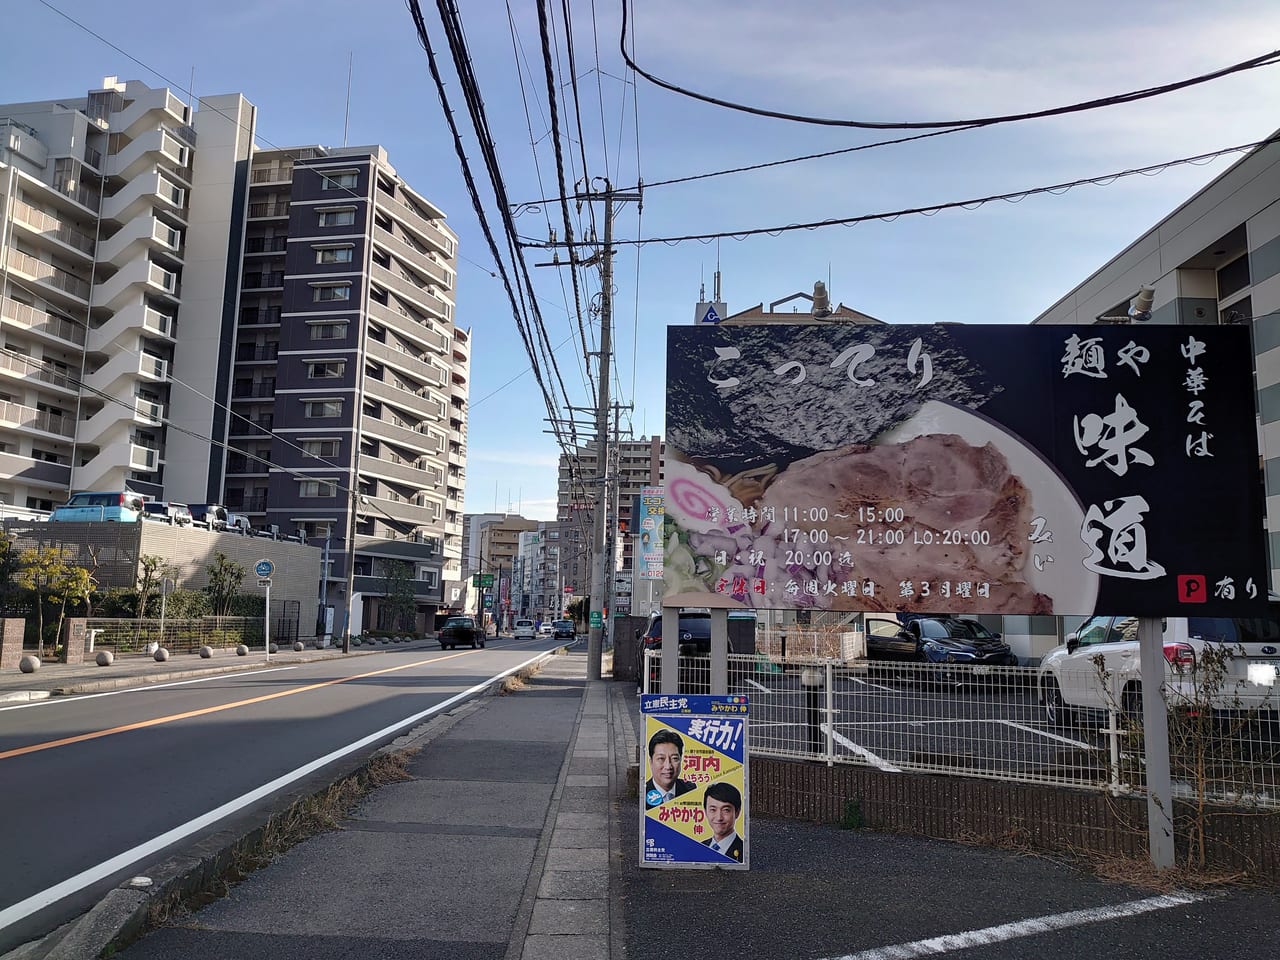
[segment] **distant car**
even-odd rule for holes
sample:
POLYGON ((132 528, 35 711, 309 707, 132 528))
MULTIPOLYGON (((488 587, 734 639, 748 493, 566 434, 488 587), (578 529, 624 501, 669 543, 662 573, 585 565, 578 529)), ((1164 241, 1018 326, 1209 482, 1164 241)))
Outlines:
POLYGON ((552 624, 548 622, 546 623, 542 623, 537 629, 537 633, 539 637, 551 637, 553 634, 552 624))
POLYGON ((55 508, 49 517, 50 521, 69 522, 113 521, 118 522, 137 522, 143 514, 145 501, 142 495, 127 490, 123 491, 99 492, 88 491, 74 493, 66 503, 55 508))
POLYGON ((228 512, 225 530, 247 536, 253 536, 253 528, 248 518, 242 514, 228 512))
MULTIPOLYGON (((1275 727, 1280 718, 1280 606, 1272 616, 1231 618, 1219 617, 1165 618, 1162 649, 1165 666, 1165 699, 1171 707, 1201 701, 1218 715, 1251 714, 1275 727), (1204 680, 1196 673, 1212 646, 1223 655, 1221 680, 1204 680)), ((1091 617, 1042 660, 1039 675, 1040 698, 1050 724, 1065 726, 1090 717, 1102 719, 1110 709, 1138 717, 1143 706, 1137 617, 1091 617)))
POLYGON ((572 640, 576 638, 576 623, 571 619, 559 619, 552 621, 551 625, 553 639, 558 639, 572 640))
POLYGON ((218 531, 226 530, 228 525, 228 512, 223 505, 215 503, 190 504, 189 507, 194 525, 206 527, 211 530, 218 531))
POLYGON ((469 645, 473 648, 485 647, 485 635, 483 630, 477 626, 475 619, 469 616, 456 616, 447 618, 440 630, 437 638, 442 649, 452 649, 462 645, 469 645))
POLYGON ((534 621, 530 619, 517 619, 514 624, 513 631, 514 640, 530 640, 535 639, 536 634, 536 630, 534 621))
POLYGON ((187 526, 192 525, 193 521, 192 513, 186 504, 173 501, 145 501, 144 506, 146 519, 157 520, 180 526, 187 526))

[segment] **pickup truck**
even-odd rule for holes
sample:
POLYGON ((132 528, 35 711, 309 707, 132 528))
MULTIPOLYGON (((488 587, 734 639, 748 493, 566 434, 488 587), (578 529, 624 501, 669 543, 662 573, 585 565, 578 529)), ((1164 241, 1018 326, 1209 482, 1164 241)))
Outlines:
POLYGON ((485 636, 483 631, 478 627, 474 618, 469 616, 456 616, 447 618, 438 634, 438 640, 442 649, 452 649, 460 645, 469 644, 473 649, 478 647, 483 648, 485 644, 485 636))

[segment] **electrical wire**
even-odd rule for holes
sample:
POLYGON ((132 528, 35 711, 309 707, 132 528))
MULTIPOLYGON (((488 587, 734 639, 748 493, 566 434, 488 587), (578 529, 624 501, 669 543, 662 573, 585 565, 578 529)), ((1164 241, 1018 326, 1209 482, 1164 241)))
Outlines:
POLYGON ((1067 105, 1014 114, 999 115, 974 119, 922 121, 872 121, 828 118, 788 113, 734 102, 693 91, 658 77, 640 67, 628 53, 626 47, 629 0, 621 0, 622 12, 619 48, 627 65, 653 84, 676 94, 719 107, 756 116, 814 125, 867 129, 930 129, 984 126, 1064 115, 1139 101, 1195 86, 1237 73, 1280 62, 1280 50, 1276 50, 1197 76, 1165 84, 1067 105))
MULTIPOLYGON (((689 235, 622 240, 615 239, 613 244, 621 246, 641 246, 660 243, 670 245, 690 241, 709 242, 716 239, 742 239, 763 234, 775 235, 802 230, 813 230, 833 226, 849 226, 876 220, 891 221, 909 215, 933 215, 941 211, 961 208, 973 210, 995 201, 1018 202, 1029 197, 1047 193, 1061 194, 1075 187, 1089 185, 1108 185, 1117 180, 1137 175, 1155 175, 1175 167, 1190 164, 1201 164, 1229 154, 1248 151, 1280 141, 1279 135, 1266 139, 1187 157, 1099 176, 982 197, 857 216, 775 226, 689 235)), ((526 247, 565 247, 563 243, 548 244, 531 238, 524 238, 523 242, 526 247)))

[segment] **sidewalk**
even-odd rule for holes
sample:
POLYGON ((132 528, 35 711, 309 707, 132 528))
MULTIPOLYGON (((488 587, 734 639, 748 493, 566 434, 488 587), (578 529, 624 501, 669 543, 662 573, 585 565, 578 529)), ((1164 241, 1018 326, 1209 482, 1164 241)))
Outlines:
POLYGON ((346 656, 366 655, 390 650, 435 648, 435 641, 419 640, 409 643, 353 647, 350 654, 342 654, 341 645, 318 649, 309 646, 297 653, 290 646, 283 646, 268 659, 260 643, 244 657, 237 656, 232 648, 216 649, 210 659, 203 659, 196 654, 174 653, 167 661, 158 662, 144 653, 125 654, 116 657, 112 665, 105 667, 98 666, 90 653, 88 662, 72 665, 46 661, 34 673, 26 674, 15 668, 0 673, 0 705, 46 698, 50 696, 93 693, 153 683, 173 682, 200 676, 312 662, 346 656))

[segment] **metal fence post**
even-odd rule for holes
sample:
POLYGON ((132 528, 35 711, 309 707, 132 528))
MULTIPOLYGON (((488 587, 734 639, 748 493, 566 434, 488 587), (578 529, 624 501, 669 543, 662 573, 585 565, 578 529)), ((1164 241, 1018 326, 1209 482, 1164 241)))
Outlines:
POLYGON ((834 765, 834 719, 835 715, 834 700, 834 665, 829 661, 825 666, 826 708, 827 723, 826 744, 827 762, 828 766, 834 765))

